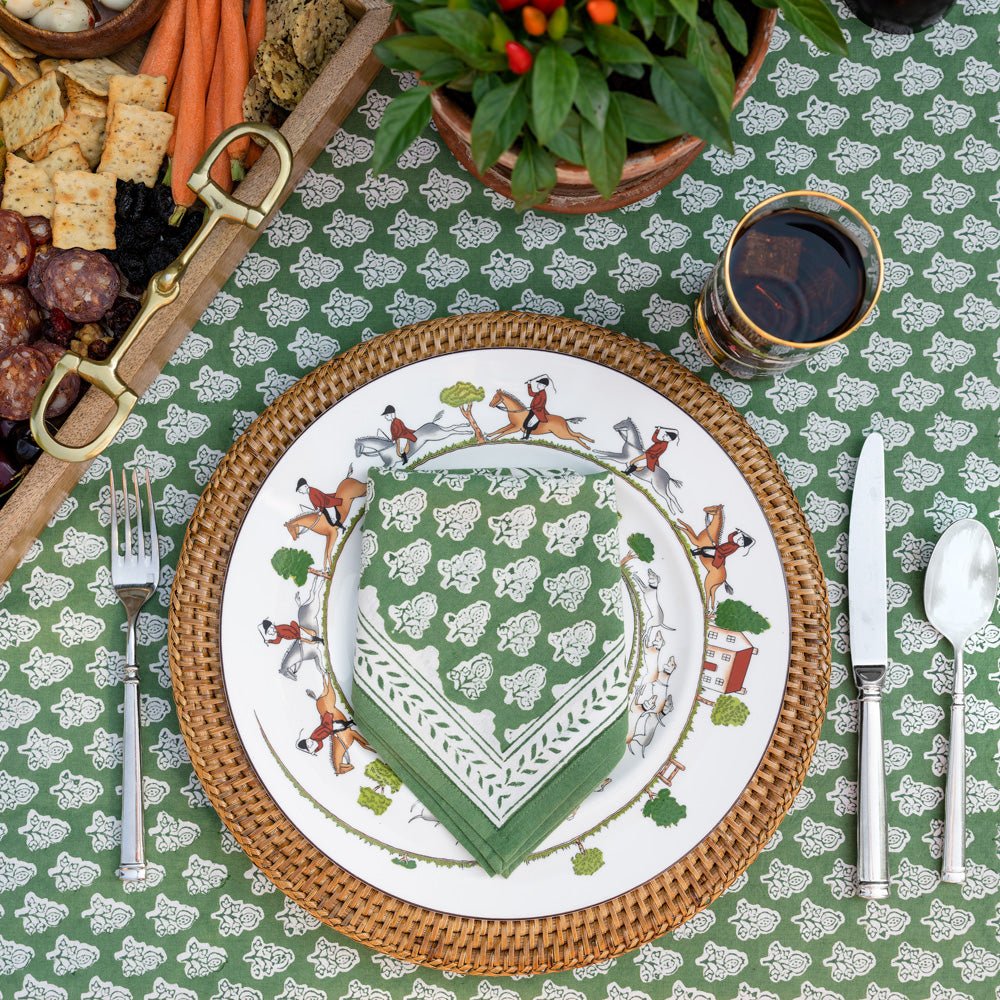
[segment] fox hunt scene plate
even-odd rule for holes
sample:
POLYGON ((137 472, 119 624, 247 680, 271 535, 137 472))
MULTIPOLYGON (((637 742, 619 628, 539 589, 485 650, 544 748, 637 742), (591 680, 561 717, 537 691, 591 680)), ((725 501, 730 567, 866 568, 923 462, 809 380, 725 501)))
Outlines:
MULTIPOLYGON (((193 558, 215 515, 211 499, 232 483, 249 504, 218 553, 225 579, 211 588, 226 716, 223 731, 197 732, 182 707, 182 724, 192 747, 229 739, 246 755, 256 795, 319 864, 394 901, 412 921, 430 912, 462 928, 484 918, 513 925, 539 918, 552 929, 616 907, 623 915, 674 868, 674 903, 657 916, 638 919, 622 940, 588 952, 587 962, 641 943, 684 919, 718 895, 758 852, 795 795, 819 731, 828 666, 824 656, 825 620, 798 626, 780 532, 791 531, 815 560, 805 524, 777 468, 755 436, 714 392, 657 354, 652 364, 681 384, 664 394, 606 350, 592 359, 564 351, 512 346, 463 348, 470 339, 457 336, 451 348, 411 352, 406 364, 368 365, 368 378, 336 387, 322 413, 295 420, 295 386, 258 419, 263 426, 291 406, 289 445, 254 459, 256 483, 223 464, 202 500, 185 545, 193 558), (588 473, 611 472, 620 515, 616 550, 601 556, 618 564, 618 600, 624 610, 629 679, 628 732, 623 758, 572 814, 507 878, 488 876, 371 748, 352 718, 351 702, 360 573, 365 561, 400 557, 373 550, 363 525, 371 469, 420 469, 446 488, 468 470, 494 470, 488 486, 516 508, 518 482, 535 470, 563 470, 551 483, 556 504, 574 502, 588 473), (795 766, 779 765, 792 791, 780 804, 758 796, 752 820, 744 806, 769 752, 792 753, 795 766), (684 407, 684 400, 716 402, 738 435, 732 451, 684 407), (806 640, 813 640, 814 694, 791 709, 785 696, 806 640), (700 855, 703 874, 685 887, 683 868, 700 855), (788 713, 801 716, 792 731, 778 723, 788 713), (756 456, 750 477, 740 469, 756 456)), ((308 873, 267 862, 267 845, 239 823, 238 789, 226 789, 224 776, 201 775, 248 854, 306 909, 358 938, 402 956, 455 969, 506 972, 572 966, 573 935, 561 945, 539 939, 539 954, 526 963, 458 957, 418 936, 361 931, 308 884, 308 873)), ((651 352, 627 339, 565 322, 643 362, 637 370, 648 374, 651 352)), ((527 345, 561 321, 515 316, 527 345)), ((179 705, 184 697, 189 658, 174 641, 179 705)), ((818 564, 807 568, 809 599, 826 604, 818 564)), ((305 380, 336 381, 338 358, 305 380)), ((550 595, 540 591, 528 601, 543 618, 550 595)), ((184 618, 184 586, 174 593, 174 619, 184 618)), ((475 542, 486 549, 495 542, 481 527, 475 542)), ((255 424, 233 452, 251 449, 255 424)), ((462 316, 445 327, 484 318, 462 316)), ((179 577, 195 570, 182 560, 179 577)))

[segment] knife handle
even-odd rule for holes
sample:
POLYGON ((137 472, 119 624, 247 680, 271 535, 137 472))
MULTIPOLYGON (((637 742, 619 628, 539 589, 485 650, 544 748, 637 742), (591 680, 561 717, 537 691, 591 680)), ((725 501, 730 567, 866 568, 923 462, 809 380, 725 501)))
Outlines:
POLYGON ((955 665, 955 679, 951 712, 951 727, 945 801, 945 812, 941 878, 943 882, 962 883, 965 879, 965 793, 966 789, 965 766, 966 747, 965 740, 964 669, 962 650, 956 648, 955 665))
POLYGON ((885 776, 881 705, 882 697, 881 684, 861 684, 860 719, 860 762, 858 816, 858 896, 867 899, 886 899, 890 893, 888 865, 885 776))

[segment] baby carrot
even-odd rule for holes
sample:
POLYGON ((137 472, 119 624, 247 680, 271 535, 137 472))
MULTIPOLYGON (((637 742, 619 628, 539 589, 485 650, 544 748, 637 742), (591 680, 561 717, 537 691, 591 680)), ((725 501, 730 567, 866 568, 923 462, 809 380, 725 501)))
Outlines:
POLYGON ((216 42, 220 29, 220 0, 198 0, 201 23, 202 50, 205 66, 205 75, 206 81, 210 81, 214 66, 216 50, 216 42))
POLYGON ((166 77, 168 90, 173 86, 180 61, 184 38, 185 8, 185 0, 167 0, 154 33, 143 57, 139 72, 153 76, 162 75, 166 77))
MULTIPOLYGON (((249 61, 247 51, 247 38, 242 17, 242 0, 222 0, 220 40, 221 39, 227 71, 225 75, 223 106, 223 129, 244 121, 243 108, 243 98, 249 76, 249 61)), ((242 163, 248 151, 250 140, 248 136, 231 143, 227 148, 232 161, 242 163)))
MULTIPOLYGON (((225 65, 223 39, 221 33, 217 40, 214 52, 214 62, 207 97, 205 115, 205 135, 204 144, 206 148, 220 135, 224 127, 224 93, 225 65)), ((229 153, 224 149, 215 160, 210 170, 210 176, 218 185, 228 192, 232 187, 232 179, 229 153)))
POLYGON ((208 82, 205 72, 199 6, 195 0, 186 3, 185 40, 180 70, 180 93, 175 131, 176 138, 171 168, 171 187, 175 203, 180 206, 191 206, 195 200, 195 193, 186 185, 204 150, 205 114, 208 82))
POLYGON ((253 73, 253 61, 260 43, 264 39, 266 30, 266 0, 249 0, 249 6, 247 14, 246 28, 248 55, 248 72, 253 73))

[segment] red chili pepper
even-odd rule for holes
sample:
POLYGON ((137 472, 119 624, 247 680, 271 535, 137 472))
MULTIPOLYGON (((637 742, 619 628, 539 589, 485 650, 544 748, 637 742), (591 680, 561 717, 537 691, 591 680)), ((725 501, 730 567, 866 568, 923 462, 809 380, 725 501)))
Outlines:
POLYGON ((586 7, 591 20, 596 24, 607 25, 614 23, 617 17, 618 8, 614 0, 588 0, 586 7))
POLYGON ((545 33, 547 25, 547 19, 545 14, 535 6, 530 5, 522 8, 522 20, 525 31, 530 35, 535 36, 540 36, 545 33))
POLYGON ((509 12, 517 9, 527 4, 530 0, 497 0, 497 4, 502 11, 509 12))
POLYGON ((523 75, 530 71, 533 63, 533 58, 530 52, 521 43, 511 41, 506 44, 506 51, 509 69, 514 73, 518 75, 523 75))
POLYGON ((548 17, 549 17, 558 9, 564 6, 566 0, 533 0, 532 4, 548 17))

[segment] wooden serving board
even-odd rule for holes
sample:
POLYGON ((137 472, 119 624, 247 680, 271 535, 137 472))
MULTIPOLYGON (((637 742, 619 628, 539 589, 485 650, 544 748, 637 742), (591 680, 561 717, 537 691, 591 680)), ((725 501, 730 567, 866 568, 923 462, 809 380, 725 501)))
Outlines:
MULTIPOLYGON (((290 182, 278 202, 280 206, 370 84, 381 67, 372 48, 389 30, 392 20, 391 7, 380 0, 345 0, 345 6, 357 22, 340 48, 332 56, 309 91, 281 128, 293 151, 293 168, 290 182)), ((256 231, 233 224, 222 224, 188 265, 177 300, 156 314, 123 361, 118 371, 139 395, 146 390, 260 234, 256 231)), ((0 583, 6 580, 37 536, 84 473, 90 462, 67 464, 43 453, 0 510, 0 583)), ((84 394, 59 432, 58 439, 72 445, 84 444, 106 425, 113 408, 106 395, 92 388, 84 394)), ((248 205, 258 204, 277 176, 277 156, 268 148, 233 194, 248 205)), ((124 66, 135 69, 145 45, 145 40, 112 57, 124 66)))

